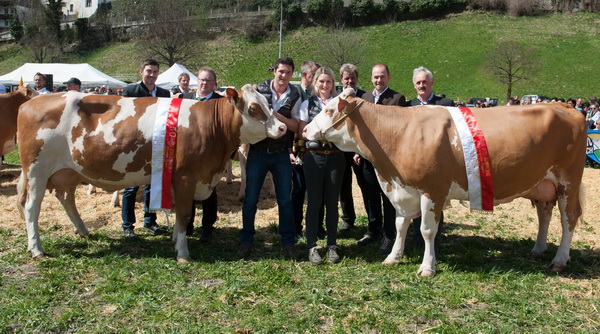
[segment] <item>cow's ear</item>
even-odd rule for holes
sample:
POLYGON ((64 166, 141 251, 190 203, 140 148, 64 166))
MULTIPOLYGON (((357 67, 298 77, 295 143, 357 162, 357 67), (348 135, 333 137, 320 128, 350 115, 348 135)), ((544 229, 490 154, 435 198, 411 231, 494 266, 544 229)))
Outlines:
POLYGON ((238 102, 239 98, 238 92, 234 89, 230 88, 227 88, 226 91, 226 96, 227 98, 230 102, 231 103, 235 105, 238 102))

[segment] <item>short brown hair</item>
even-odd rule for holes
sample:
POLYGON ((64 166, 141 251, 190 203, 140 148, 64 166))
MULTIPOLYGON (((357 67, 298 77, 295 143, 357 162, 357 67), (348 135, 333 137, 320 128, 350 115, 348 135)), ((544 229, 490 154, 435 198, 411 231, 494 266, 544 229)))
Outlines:
POLYGON ((142 70, 147 66, 155 66, 158 68, 160 67, 158 62, 156 60, 148 58, 149 59, 146 59, 141 63, 140 70, 142 70))
POLYGON ((182 72, 178 77, 178 82, 180 82, 183 77, 187 77, 187 78, 189 82, 190 78, 189 74, 185 73, 187 72, 182 72))

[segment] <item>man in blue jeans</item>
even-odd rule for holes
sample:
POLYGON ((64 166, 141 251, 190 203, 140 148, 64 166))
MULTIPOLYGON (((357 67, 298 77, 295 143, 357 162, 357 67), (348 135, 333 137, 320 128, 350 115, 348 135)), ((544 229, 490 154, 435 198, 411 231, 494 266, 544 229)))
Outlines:
POLYGON ((287 126, 288 130, 285 135, 277 139, 267 138, 255 144, 251 144, 248 154, 246 170, 247 180, 245 196, 242 209, 243 225, 241 232, 241 245, 237 255, 241 258, 245 258, 250 254, 255 233, 255 217, 261 189, 267 172, 272 172, 279 212, 279 232, 284 254, 295 261, 299 257, 295 245, 295 237, 296 233, 293 210, 290 197, 292 181, 292 165, 290 161, 290 157, 294 133, 298 131, 300 98, 300 94, 297 88, 289 84, 294 70, 294 64, 292 58, 284 57, 278 59, 274 66, 274 79, 267 80, 263 83, 256 85, 256 90, 265 96, 276 117, 287 126))
MULTIPOLYGON (((128 86, 123 89, 122 96, 127 97, 170 97, 169 91, 155 85, 156 80, 159 72, 159 65, 154 59, 147 59, 140 65, 140 73, 143 79, 140 83, 128 86)), ((134 232, 135 214, 135 204, 136 196, 139 186, 124 189, 122 197, 122 216, 123 222, 122 224, 124 236, 128 238, 137 236, 134 232)), ((165 231, 158 226, 156 222, 156 214, 149 212, 150 192, 150 185, 146 185, 144 192, 144 229, 155 235, 165 234, 165 231)))

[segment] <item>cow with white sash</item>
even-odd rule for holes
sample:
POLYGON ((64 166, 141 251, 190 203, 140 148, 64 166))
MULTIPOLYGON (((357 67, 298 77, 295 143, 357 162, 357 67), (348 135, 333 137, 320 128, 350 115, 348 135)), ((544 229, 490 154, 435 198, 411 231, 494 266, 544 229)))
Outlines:
POLYGON ((189 219, 193 199, 202 200, 208 197, 218 182, 231 154, 242 143, 255 143, 267 137, 278 138, 287 131, 286 126, 275 118, 264 97, 253 89, 251 85, 245 85, 241 90, 227 89, 226 98, 202 102, 178 99, 149 97, 131 98, 116 96, 89 95, 73 92, 40 96, 22 105, 19 112, 18 125, 18 140, 22 171, 18 186, 20 208, 24 210, 28 236, 28 248, 35 258, 44 254, 38 231, 38 219, 42 201, 46 189, 54 192, 69 216, 77 234, 85 236, 89 233, 81 219, 75 204, 75 189, 82 181, 110 190, 152 183, 152 204, 155 210, 169 210, 176 200, 176 222, 173 234, 178 261, 185 262, 190 260, 186 237, 186 225, 189 219), (171 199, 171 189, 175 195, 171 199))
POLYGON ((424 276, 435 276, 434 239, 442 210, 450 199, 469 200, 472 210, 492 211, 494 205, 509 202, 518 197, 529 198, 536 207, 539 221, 539 231, 532 253, 537 256, 547 249, 547 233, 553 207, 558 203, 561 216, 562 238, 556 255, 551 264, 551 270, 562 271, 570 259, 570 246, 575 226, 582 213, 583 188, 582 179, 586 145, 586 127, 581 113, 560 103, 512 107, 500 107, 472 110, 465 108, 435 106, 399 107, 376 105, 355 97, 353 89, 348 89, 328 103, 326 107, 303 131, 308 140, 328 140, 343 150, 358 152, 374 164, 382 188, 395 207, 397 235, 393 249, 383 263, 388 264, 398 263, 403 253, 406 235, 410 220, 422 216, 421 233, 425 242, 424 258, 417 274, 424 276))

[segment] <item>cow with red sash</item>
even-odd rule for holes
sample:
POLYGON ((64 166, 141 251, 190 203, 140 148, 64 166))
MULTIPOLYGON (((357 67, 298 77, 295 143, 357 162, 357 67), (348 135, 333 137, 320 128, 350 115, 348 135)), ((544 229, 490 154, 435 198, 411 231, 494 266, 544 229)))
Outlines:
POLYGON ((18 127, 18 140, 22 171, 18 186, 19 207, 24 210, 28 236, 28 248, 34 257, 44 255, 38 232, 38 219, 45 190, 53 191, 65 209, 77 233, 84 237, 89 233, 81 219, 75 204, 75 189, 82 181, 110 190, 153 183, 151 205, 156 210, 169 209, 175 201, 176 222, 173 234, 178 261, 185 262, 190 260, 186 237, 186 225, 190 219, 192 200, 204 200, 209 196, 219 180, 231 153, 242 143, 255 143, 267 137, 278 138, 287 131, 286 126, 275 118, 264 97, 247 84, 241 90, 227 89, 225 98, 202 102, 191 100, 150 97, 129 98, 112 95, 90 95, 74 92, 41 96, 22 105, 19 112, 18 127), (174 198, 169 198, 173 189, 174 198))
POLYGON ((421 233, 425 242, 424 258, 417 274, 424 276, 435 276, 435 259, 434 241, 443 207, 452 199, 469 200, 472 210, 491 211, 496 204, 509 202, 518 197, 529 198, 536 207, 539 221, 539 231, 532 253, 537 256, 547 249, 547 233, 553 207, 558 203, 561 216, 562 240, 550 267, 557 272, 563 270, 570 259, 569 252, 574 229, 582 213, 583 188, 582 179, 586 145, 586 127, 581 113, 561 103, 470 110, 466 108, 435 106, 399 107, 376 105, 355 97, 353 89, 347 89, 341 95, 329 102, 325 109, 305 128, 304 136, 310 140, 328 140, 343 150, 357 152, 371 161, 375 167, 382 188, 396 209, 396 239, 392 251, 385 260, 385 264, 398 263, 403 253, 406 235, 410 220, 422 216, 421 233))

